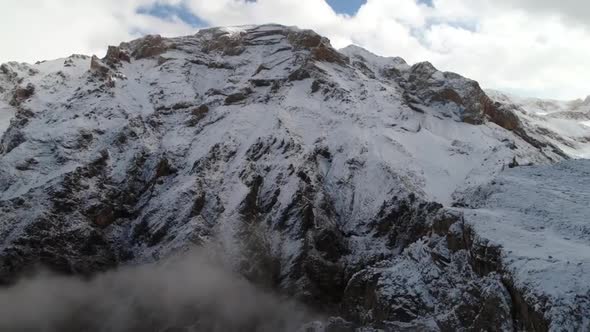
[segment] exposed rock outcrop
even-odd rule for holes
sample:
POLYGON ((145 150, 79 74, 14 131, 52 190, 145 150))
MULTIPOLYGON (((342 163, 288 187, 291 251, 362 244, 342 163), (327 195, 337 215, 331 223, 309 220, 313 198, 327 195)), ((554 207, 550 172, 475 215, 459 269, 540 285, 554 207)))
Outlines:
POLYGON ((127 48, 131 49, 131 56, 136 59, 150 58, 161 55, 169 49, 174 48, 174 44, 158 35, 149 35, 140 39, 133 41, 128 44, 124 43, 119 47, 123 48, 127 48))
POLYGON ((129 62, 130 62, 130 57, 128 53, 124 50, 123 50, 119 47, 113 46, 109 46, 105 57, 103 61, 113 68, 121 64, 122 61, 129 62))
POLYGON ((16 107, 20 106, 23 102, 32 97, 35 92, 35 86, 30 83, 23 87, 21 86, 17 86, 14 91, 12 99, 10 102, 11 105, 16 107))
POLYGON ((91 59, 90 66, 90 70, 100 75, 101 76, 107 76, 111 70, 108 66, 103 63, 96 55, 93 55, 91 59))

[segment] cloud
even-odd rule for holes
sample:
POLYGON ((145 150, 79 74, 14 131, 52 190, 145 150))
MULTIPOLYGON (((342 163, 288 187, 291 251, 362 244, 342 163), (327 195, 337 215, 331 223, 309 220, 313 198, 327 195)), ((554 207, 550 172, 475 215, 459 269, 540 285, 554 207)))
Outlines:
POLYGON ((0 289, 0 331, 175 331, 179 330, 218 331, 296 331, 305 324, 318 318, 300 305, 254 286, 215 258, 208 249, 195 249, 189 253, 157 263, 123 268, 97 275, 88 281, 73 277, 54 276, 41 274, 29 279, 25 279, 10 287, 0 289))
POLYGON ((197 16, 195 16, 183 3, 177 4, 154 3, 137 9, 137 13, 159 18, 174 23, 180 21, 194 27, 206 27, 207 23, 197 16))
POLYGON ((0 39, 3 43, 0 53, 0 63, 12 60, 27 62, 50 59, 67 56, 73 53, 104 53, 107 45, 118 44, 123 41, 138 37, 141 33, 160 33, 166 35, 186 34, 192 32, 193 28, 179 20, 173 21, 159 19, 151 16, 141 15, 136 12, 139 7, 153 2, 148 0, 103 0, 99 1, 89 0, 4 0, 0 6, 0 39))
POLYGON ((178 6, 190 11, 193 16, 212 26, 275 23, 310 28, 330 38, 334 46, 341 47, 354 43, 380 55, 401 56, 411 63, 427 60, 442 70, 454 71, 477 80, 485 87, 531 96, 566 99, 582 97, 590 93, 585 80, 590 74, 590 66, 585 65, 590 55, 590 10, 582 10, 590 5, 573 0, 554 1, 544 0, 428 0, 367 0, 354 15, 339 14, 324 0, 109 0, 102 1, 81 0, 5 0, 0 11, 0 36, 5 43, 0 53, 0 63, 10 59, 26 61, 63 56, 72 53, 102 53, 106 45, 134 38, 140 33, 157 32, 164 35, 190 34, 196 30, 179 16, 155 17, 138 12, 138 8, 156 5, 178 6))
POLYGON ((590 2, 581 0, 562 0, 558 1, 552 0, 501 0, 497 2, 505 7, 504 9, 512 9, 516 8, 529 13, 537 13, 552 17, 559 17, 563 23, 583 26, 590 29, 590 2))

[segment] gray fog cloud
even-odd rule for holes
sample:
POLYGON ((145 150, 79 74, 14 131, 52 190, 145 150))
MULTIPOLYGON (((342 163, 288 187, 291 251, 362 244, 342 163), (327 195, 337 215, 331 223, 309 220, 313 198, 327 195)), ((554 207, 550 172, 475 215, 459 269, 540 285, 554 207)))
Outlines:
POLYGON ((505 6, 505 9, 518 8, 525 10, 529 13, 538 13, 546 15, 560 16, 566 24, 580 24, 590 28, 590 2, 583 0, 563 0, 559 1, 553 0, 502 0, 498 2, 501 3, 505 6))
POLYGON ((25 280, 9 288, 0 290, 0 331, 170 331, 177 329, 188 331, 295 331, 312 318, 307 311, 295 303, 258 289, 208 256, 202 251, 194 251, 186 255, 155 264, 123 268, 99 275, 91 280, 82 280, 78 278, 41 275, 25 280))
POLYGON ((520 9, 528 15, 537 17, 539 26, 544 24, 543 20, 549 17, 559 17, 564 24, 576 28, 582 28, 590 30, 590 2, 582 0, 563 0, 559 1, 553 0, 497 0, 492 2, 494 5, 498 6, 504 11, 508 11, 516 9, 520 9))

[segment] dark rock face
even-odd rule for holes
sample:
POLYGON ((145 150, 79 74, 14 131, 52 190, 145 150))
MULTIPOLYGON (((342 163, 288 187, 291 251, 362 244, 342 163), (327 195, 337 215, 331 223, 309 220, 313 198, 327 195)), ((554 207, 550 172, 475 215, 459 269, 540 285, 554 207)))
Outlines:
MULTIPOLYGON (((293 271, 284 280, 278 277, 283 268, 280 261, 269 257, 257 265, 257 276, 275 276, 276 287, 284 287, 307 304, 343 317, 354 326, 370 326, 387 330, 439 330, 453 330, 459 327, 476 330, 486 329, 509 330, 513 329, 511 295, 504 286, 501 275, 500 252, 475 243, 469 229, 464 226, 460 215, 446 212, 440 204, 423 202, 413 196, 402 200, 395 199, 383 206, 380 212, 364 231, 372 235, 374 243, 384 243, 388 249, 387 253, 356 264, 345 263, 348 257, 360 255, 349 235, 334 227, 338 222, 328 205, 320 204, 312 210, 298 204, 296 199, 283 214, 291 218, 296 217, 300 226, 296 232, 305 240, 304 251, 297 257, 293 271)), ((251 189, 243 203, 243 217, 251 223, 267 219, 257 204, 262 200, 262 178, 257 177, 251 185, 251 189)), ((310 201, 317 201, 317 194, 311 187, 314 181, 301 174, 302 195, 310 201)), ((270 229, 261 233, 274 233, 270 229)), ((253 276, 255 282, 262 281, 253 276)))
POLYGON ((114 67, 121 64, 122 61, 129 62, 131 61, 129 54, 125 51, 123 50, 119 47, 113 46, 109 46, 105 57, 103 60, 103 62, 107 63, 109 66, 114 67))
MULTIPOLYGON (((490 122, 492 122, 504 128, 513 132, 533 146, 540 149, 540 150, 549 148, 552 151, 563 158, 568 159, 567 155, 552 143, 543 141, 533 137, 529 133, 532 131, 526 127, 515 113, 521 111, 514 105, 504 104, 497 102, 491 102, 486 104, 487 105, 485 113, 490 122)), ((551 134, 543 132, 542 135, 551 136, 551 134)))
POLYGON ((191 118, 187 121, 187 125, 192 126, 193 126, 197 125, 200 121, 206 117, 209 112, 209 107, 205 104, 193 109, 191 112, 191 118))
POLYGON ((89 228, 83 230, 67 231, 69 225, 54 219, 40 219, 25 229, 26 237, 5 247, 0 262, 0 284, 6 284, 14 282, 18 276, 22 276, 30 272, 36 272, 34 268, 43 267, 59 273, 88 275, 116 267, 119 262, 114 249, 104 238, 100 231, 89 228), (54 235, 59 232, 59 236, 54 235))
POLYGON ((245 100, 252 91, 248 88, 246 88, 239 92, 234 93, 227 96, 225 100, 225 104, 228 105, 234 104, 245 100))
POLYGON ((335 63, 342 65, 348 64, 349 59, 332 48, 328 39, 319 35, 311 30, 303 30, 299 31, 292 31, 288 33, 287 38, 291 44, 296 49, 305 49, 311 51, 311 58, 314 60, 335 63))
POLYGON ((22 131, 16 128, 13 128, 5 133, 0 144, 0 153, 9 153, 20 145, 26 141, 26 138, 22 131))
POLYGON ((549 323, 544 317, 543 313, 529 305, 521 292, 514 287, 511 280, 504 280, 504 284, 508 291, 511 297, 513 305, 512 308, 512 315, 515 320, 517 329, 529 331, 550 331, 549 323))
MULTIPOLYGON (((103 155, 93 163, 65 175, 60 185, 44 189, 39 189, 27 195, 24 202, 22 198, 2 202, 4 223, 15 222, 28 206, 30 222, 24 229, 20 239, 7 244, 3 251, 2 266, 8 267, 3 272, 3 281, 5 282, 17 276, 20 272, 36 264, 41 264, 60 272, 71 273, 91 273, 115 266, 118 261, 115 251, 102 232, 91 225, 106 227, 114 221, 114 211, 109 207, 90 205, 86 210, 85 205, 92 204, 93 199, 84 201, 83 197, 90 198, 95 194, 88 190, 91 184, 103 181, 104 168, 107 156, 103 155), (33 197, 44 190, 50 200, 41 204, 33 203, 33 197), (71 227, 77 224, 81 227, 71 227), (31 204, 36 204, 33 209, 31 204)), ((10 229, 3 229, 2 238, 10 235, 10 229)))
POLYGON ((33 96, 35 89, 34 85, 30 84, 26 84, 28 85, 24 87, 17 87, 14 92, 13 97, 10 103, 11 103, 12 106, 18 106, 23 102, 33 96))
POLYGON ((205 53, 218 52, 225 56, 237 56, 244 52, 245 48, 243 44, 244 40, 243 41, 244 34, 240 34, 237 36, 231 36, 229 33, 225 33, 215 29, 209 29, 205 30, 202 30, 198 33, 204 34, 206 31, 213 34, 213 38, 207 41, 203 46, 201 50, 205 53))
POLYGON ((110 68, 100 61, 98 57, 93 55, 91 59, 90 70, 100 75, 101 76, 105 76, 110 72, 110 68))
POLYGON ((479 86, 477 82, 466 79, 454 73, 442 73, 438 71, 429 62, 424 62, 413 65, 410 69, 407 81, 402 81, 402 85, 406 89, 406 93, 410 96, 409 103, 413 103, 424 104, 433 107, 450 104, 457 108, 462 121, 472 124, 481 124, 485 121, 486 112, 492 103, 479 86))

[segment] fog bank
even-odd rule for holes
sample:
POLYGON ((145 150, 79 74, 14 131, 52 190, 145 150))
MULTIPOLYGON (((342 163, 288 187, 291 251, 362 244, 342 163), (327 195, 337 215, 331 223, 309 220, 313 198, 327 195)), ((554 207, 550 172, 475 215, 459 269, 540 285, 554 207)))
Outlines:
POLYGON ((201 249, 159 263, 123 268, 97 275, 92 280, 43 274, 23 280, 11 287, 0 289, 0 330, 18 331, 22 330, 61 331, 83 330, 88 331, 282 331, 296 331, 312 318, 301 306, 258 289, 238 275, 211 259, 201 249))

